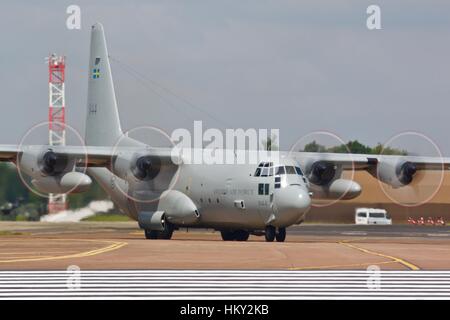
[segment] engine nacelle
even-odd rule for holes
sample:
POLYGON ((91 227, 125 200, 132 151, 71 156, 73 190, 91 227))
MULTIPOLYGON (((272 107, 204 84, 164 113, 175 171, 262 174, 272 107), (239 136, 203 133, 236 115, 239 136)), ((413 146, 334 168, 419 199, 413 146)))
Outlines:
POLYGON ((47 193, 79 193, 87 191, 92 183, 91 178, 87 175, 83 173, 79 172, 69 172, 61 176, 46 176, 36 179, 32 179, 32 183, 40 192, 47 193))
POLYGON ((397 188, 408 185, 412 182, 415 175, 417 171, 417 167, 414 163, 407 161, 393 158, 384 160, 384 159, 377 164, 377 168, 369 172, 374 176, 374 177, 387 184, 395 188, 397 188))
POLYGON ((19 155, 17 161, 17 165, 19 169, 32 178, 39 179, 43 177, 54 177, 59 176, 65 172, 72 171, 75 165, 75 159, 71 159, 66 155, 54 153, 50 148, 44 148, 31 146, 25 148, 19 155))
POLYGON ((40 192, 47 193, 78 193, 86 191, 92 183, 91 178, 85 174, 74 170, 76 163, 76 158, 71 159, 68 155, 60 154, 54 152, 51 147, 45 148, 37 146, 24 146, 19 155, 16 164, 20 172, 32 178, 31 182, 40 192))
POLYGON ((112 171, 119 177, 127 181, 133 180, 138 181, 149 181, 154 179, 160 173, 161 167, 161 160, 156 156, 152 156, 144 154, 130 154, 124 153, 118 155, 115 159, 112 166, 112 171))
POLYGON ((328 185, 335 179, 341 176, 343 170, 335 164, 331 162, 323 161, 316 161, 306 168, 306 170, 310 183, 320 186, 328 185))

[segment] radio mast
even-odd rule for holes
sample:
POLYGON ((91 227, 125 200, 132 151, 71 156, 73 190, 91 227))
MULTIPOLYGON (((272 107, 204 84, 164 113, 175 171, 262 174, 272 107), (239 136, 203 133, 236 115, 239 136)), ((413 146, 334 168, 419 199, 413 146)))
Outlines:
MULTIPOLYGON (((51 54, 48 59, 49 75, 49 111, 48 115, 49 121, 49 145, 54 146, 65 145, 66 141, 65 122, 65 88, 64 84, 65 78, 65 57, 54 54, 51 54)), ((48 213, 56 213, 67 209, 67 194, 49 194, 48 207, 48 213)))

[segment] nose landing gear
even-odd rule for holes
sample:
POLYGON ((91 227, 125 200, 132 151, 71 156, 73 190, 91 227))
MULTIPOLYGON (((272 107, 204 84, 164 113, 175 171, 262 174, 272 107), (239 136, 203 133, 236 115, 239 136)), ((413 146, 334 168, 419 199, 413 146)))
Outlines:
POLYGON ((266 242, 273 242, 275 238, 276 234, 276 230, 275 227, 271 226, 266 226, 265 231, 265 236, 266 242))
POLYGON ((266 242, 272 242, 276 239, 277 242, 284 242, 286 237, 286 228, 278 228, 278 230, 273 226, 266 226, 265 231, 265 236, 266 242))
POLYGON ((278 228, 278 232, 276 234, 276 238, 277 242, 284 242, 286 238, 286 228, 278 228))

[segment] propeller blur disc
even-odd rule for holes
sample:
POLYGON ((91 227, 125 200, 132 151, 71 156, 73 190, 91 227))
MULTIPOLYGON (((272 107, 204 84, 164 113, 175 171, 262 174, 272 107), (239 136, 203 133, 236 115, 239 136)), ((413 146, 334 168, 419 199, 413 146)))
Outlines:
MULTIPOLYGON (((294 152, 342 153, 351 154, 350 150, 346 143, 342 138, 335 134, 327 131, 315 131, 307 134, 298 139, 291 147, 288 156, 295 158, 294 152)), ((334 199, 328 199, 325 195, 320 196, 324 187, 316 184, 317 183, 310 183, 310 188, 313 194, 311 207, 325 207, 333 205, 345 197, 346 193, 350 191, 351 186, 349 186, 342 195, 334 199)), ((334 167, 335 173, 338 177, 342 172, 341 178, 353 181, 355 173, 355 167, 352 160, 351 166, 345 170, 337 166, 334 167)), ((300 164, 307 175, 311 169, 312 163, 305 163, 306 160, 300 156, 297 160, 300 164)), ((328 176, 329 170, 324 166, 322 171, 328 176)))
MULTIPOLYGON (((124 196, 138 204, 146 204, 157 203, 160 199, 163 193, 167 191, 172 190, 178 180, 180 168, 178 165, 174 172, 169 172, 167 166, 161 166, 162 170, 167 170, 160 173, 165 175, 159 178, 157 173, 153 172, 148 174, 148 179, 144 178, 147 176, 145 171, 150 169, 154 163, 145 154, 145 150, 148 150, 150 154, 153 148, 168 148, 172 149, 175 145, 170 136, 163 130, 159 128, 151 126, 139 126, 126 131, 118 140, 113 148, 113 156, 119 152, 122 147, 138 146, 142 146, 143 155, 136 155, 135 170, 141 170, 135 173, 135 178, 128 181, 121 179, 114 179, 114 185, 124 196)), ((114 163, 112 158, 111 164, 114 163)), ((133 166, 132 162, 129 166, 133 166)))
MULTIPOLYGON (((64 125, 65 129, 65 137, 66 145, 79 146, 83 149, 83 164, 73 162, 74 167, 66 168, 59 165, 55 154, 51 152, 52 147, 49 143, 49 130, 50 122, 41 122, 29 128, 21 139, 18 148, 21 152, 18 153, 15 161, 19 177, 24 185, 33 193, 40 197, 49 198, 49 193, 45 193, 38 190, 31 181, 34 179, 44 178, 48 175, 51 175, 53 170, 55 169, 55 173, 60 173, 65 170, 72 171, 76 164, 76 168, 78 172, 86 173, 87 153, 87 149, 85 145, 84 140, 78 131, 74 128, 66 124, 64 125), (34 152, 39 151, 43 153, 41 161, 42 161, 40 168, 43 172, 37 172, 33 167, 33 173, 36 177, 31 177, 27 174, 27 170, 20 159, 26 152, 34 152), (42 147, 38 149, 39 144, 42 147)), ((81 178, 76 185, 64 194, 68 194, 75 190, 82 182, 81 178)))
POLYGON ((443 183, 444 177, 444 164, 442 154, 438 146, 432 139, 421 133, 412 131, 402 132, 394 136, 382 145, 380 155, 388 155, 399 154, 414 157, 431 157, 437 160, 437 164, 416 164, 409 162, 405 164, 405 175, 399 174, 405 184, 404 186, 394 187, 380 180, 381 171, 382 166, 377 165, 377 176, 379 185, 385 196, 393 202, 401 206, 408 207, 416 207, 431 201, 438 192, 443 183))

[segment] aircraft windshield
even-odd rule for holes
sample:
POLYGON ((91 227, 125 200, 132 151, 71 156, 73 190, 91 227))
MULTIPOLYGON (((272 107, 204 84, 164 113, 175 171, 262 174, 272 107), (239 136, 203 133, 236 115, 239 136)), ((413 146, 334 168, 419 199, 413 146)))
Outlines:
POLYGON ((281 175, 285 174, 285 167, 283 166, 278 166, 280 167, 276 167, 275 170, 275 175, 281 175))
POLYGON ((266 177, 276 175, 295 174, 303 177, 303 173, 300 167, 288 166, 277 166, 273 167, 273 163, 271 162, 261 162, 255 172, 254 176, 257 177, 261 176, 262 177, 266 177))
POLYGON ((303 173, 300 167, 295 167, 295 169, 298 175, 303 176, 303 173))
POLYGON ((286 169, 286 173, 289 174, 296 174, 296 172, 293 166, 287 166, 285 167, 286 169))

